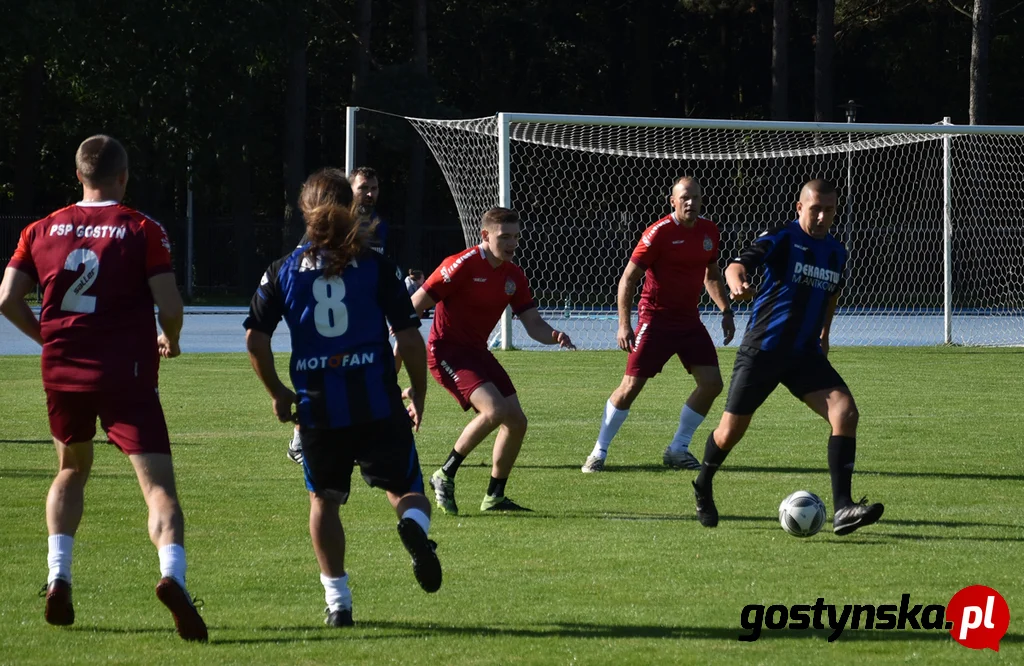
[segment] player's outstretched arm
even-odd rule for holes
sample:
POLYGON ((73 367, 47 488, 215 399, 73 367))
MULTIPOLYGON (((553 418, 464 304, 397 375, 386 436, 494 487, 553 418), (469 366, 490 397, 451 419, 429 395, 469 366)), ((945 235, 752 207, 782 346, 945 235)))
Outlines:
POLYGON ((634 347, 635 339, 631 321, 632 307, 637 284, 644 273, 645 269, 630 261, 624 271, 618 284, 617 293, 617 303, 619 323, 617 335, 617 343, 619 348, 628 352, 632 352, 634 347))
POLYGON ((273 410, 276 417, 282 422, 296 421, 296 416, 292 412, 292 407, 296 402, 296 395, 282 383, 277 373, 271 346, 271 336, 266 333, 249 328, 246 333, 246 346, 252 366, 272 399, 273 410))
POLYGON ((158 337, 158 351, 163 358, 173 358, 181 354, 179 343, 180 335, 183 324, 183 304, 173 273, 168 272, 155 275, 148 280, 149 287, 158 310, 158 320, 162 332, 158 337))
POLYGON ((751 285, 750 285, 746 267, 740 263, 732 263, 726 269, 725 276, 731 297, 736 301, 746 301, 753 297, 754 291, 751 285))
POLYGON ((567 334, 552 328, 540 315, 536 306, 520 314, 519 318, 529 336, 540 343, 548 345, 557 344, 564 348, 575 350, 576 348, 567 334))
POLYGON ((418 432, 422 419, 427 388, 426 373, 426 348, 421 334, 418 328, 410 328, 399 331, 395 334, 397 347, 405 363, 411 384, 411 396, 410 416, 413 420, 414 428, 418 432))
POLYGON ((4 273, 3 280, 0 284, 0 312, 21 331, 39 344, 43 344, 40 327, 40 323, 25 300, 25 296, 34 288, 35 282, 29 275, 15 268, 7 267, 4 273))
POLYGON ((732 341, 736 329, 732 309, 729 302, 728 292, 725 286, 721 270, 716 261, 708 264, 705 277, 705 287, 709 295, 719 308, 723 315, 722 325, 724 338, 724 344, 728 345, 732 341))
POLYGON ((436 305, 435 301, 429 296, 425 290, 421 287, 412 295, 411 300, 414 308, 418 316, 422 319, 424 312, 432 308, 436 305))

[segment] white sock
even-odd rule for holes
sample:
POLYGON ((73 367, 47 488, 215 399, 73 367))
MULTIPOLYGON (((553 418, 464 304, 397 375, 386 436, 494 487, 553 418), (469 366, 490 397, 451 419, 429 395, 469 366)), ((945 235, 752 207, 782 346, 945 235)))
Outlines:
POLYGON ((352 600, 351 593, 348 586, 348 577, 347 573, 341 577, 333 578, 321 573, 320 578, 322 584, 325 590, 325 601, 330 611, 333 612, 340 610, 351 610, 352 606, 352 600))
POLYGON ((176 544, 171 544, 158 548, 159 565, 161 577, 168 577, 174 579, 185 590, 186 558, 183 546, 176 544))
POLYGON ((418 524, 423 530, 425 534, 429 534, 430 518, 421 510, 413 508, 405 511, 402 515, 403 519, 407 518, 412 520, 418 524))
POLYGON ((629 409, 621 410, 616 408, 609 399, 606 404, 601 426, 597 440, 591 456, 598 457, 602 459, 606 458, 609 445, 617 433, 622 424, 626 419, 629 413, 629 409))
POLYGON ((691 409, 688 405, 684 405, 681 411, 679 426, 670 445, 670 449, 676 453, 681 453, 687 450, 690 442, 696 430, 706 417, 698 413, 691 409))
POLYGON ((47 561, 49 569, 47 583, 48 584, 59 578, 71 583, 71 572, 72 552, 74 537, 62 534, 48 536, 48 554, 47 561))
POLYGON ((301 431, 299 427, 295 427, 293 433, 293 438, 291 443, 291 447, 297 449, 301 449, 303 443, 301 435, 301 431))

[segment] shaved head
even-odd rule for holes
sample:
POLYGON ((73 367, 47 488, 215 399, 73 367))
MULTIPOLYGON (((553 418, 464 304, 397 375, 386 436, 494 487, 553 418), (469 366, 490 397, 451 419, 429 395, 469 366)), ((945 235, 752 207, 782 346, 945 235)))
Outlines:
POLYGON ((116 139, 107 135, 100 134, 89 137, 81 143, 76 153, 76 169, 80 175, 82 182, 91 186, 109 185, 115 182, 118 176, 128 168, 128 157, 123 145, 116 139))
POLYGON ((808 182, 802 187, 797 205, 798 218, 802 229, 813 238, 821 239, 827 236, 832 225, 837 211, 838 194, 834 185, 827 181, 820 179, 816 179, 808 182))
POLYGON ((688 176, 681 176, 674 181, 671 194, 674 194, 677 187, 681 186, 688 189, 691 188, 696 188, 698 193, 702 193, 702 185, 694 177, 688 176))
POLYGON ((676 220, 690 228, 696 221, 701 211, 702 205, 702 187, 696 179, 690 176, 681 176, 675 181, 671 191, 670 201, 676 220))
POLYGON ((800 200, 804 199, 805 194, 814 193, 821 195, 837 194, 837 189, 832 183, 823 179, 815 179, 806 183, 802 188, 800 194, 800 200))

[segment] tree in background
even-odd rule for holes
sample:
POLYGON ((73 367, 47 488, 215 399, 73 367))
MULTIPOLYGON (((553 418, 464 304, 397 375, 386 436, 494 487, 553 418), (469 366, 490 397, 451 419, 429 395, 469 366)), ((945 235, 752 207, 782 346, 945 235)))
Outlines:
POLYGON ((789 0, 774 0, 773 7, 772 77, 772 85, 771 116, 773 120, 788 120, 789 68, 789 22, 790 4, 789 0))
POLYGON ((817 16, 815 37, 814 78, 814 120, 818 122, 825 122, 832 120, 832 113, 833 77, 834 73, 833 62, 835 50, 835 0, 817 0, 817 16))
POLYGON ((972 18, 973 29, 972 34, 970 77, 970 93, 969 114, 970 124, 983 124, 987 121, 988 99, 989 62, 992 27, 992 15, 991 0, 975 0, 972 18))

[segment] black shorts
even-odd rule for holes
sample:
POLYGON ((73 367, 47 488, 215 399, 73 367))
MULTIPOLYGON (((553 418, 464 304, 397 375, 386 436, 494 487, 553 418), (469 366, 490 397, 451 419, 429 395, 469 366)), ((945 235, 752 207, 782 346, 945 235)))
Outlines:
POLYGON ((834 388, 847 388, 844 380, 831 365, 825 355, 820 353, 794 353, 760 350, 742 345, 736 355, 725 411, 737 415, 751 415, 757 410, 781 382, 794 396, 800 399, 812 392, 834 388))
POLYGON ((424 484, 413 436, 411 421, 404 411, 391 417, 364 424, 335 429, 303 428, 301 434, 306 487, 310 491, 322 494, 343 504, 347 501, 350 491, 351 474, 354 466, 358 463, 365 483, 401 495, 411 492, 424 493, 424 484))

